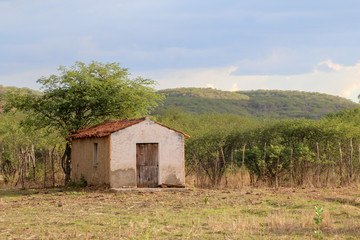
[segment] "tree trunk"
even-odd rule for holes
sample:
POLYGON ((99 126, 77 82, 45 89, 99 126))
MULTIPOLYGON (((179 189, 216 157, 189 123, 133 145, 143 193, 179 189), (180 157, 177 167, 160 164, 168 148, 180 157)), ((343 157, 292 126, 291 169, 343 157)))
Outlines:
POLYGON ((217 184, 219 180, 218 178, 219 168, 219 152, 217 149, 216 156, 215 168, 214 175, 214 180, 215 184, 217 184))
POLYGON ((279 155, 278 155, 276 167, 275 172, 275 183, 276 191, 279 187, 278 172, 279 163, 280 161, 280 157, 282 146, 280 146, 280 148, 279 155))
POLYGON ((232 147, 231 152, 231 163, 234 167, 236 165, 234 161, 234 150, 232 147))
POLYGON ((50 154, 49 155, 49 151, 47 151, 46 156, 44 159, 44 178, 43 187, 46 188, 46 179, 47 165, 47 160, 50 154))
POLYGON ((241 185, 243 188, 244 182, 244 160, 245 156, 246 144, 244 144, 243 147, 243 154, 242 158, 241 173, 241 185))
POLYGON ((339 170, 340 174, 339 172, 340 178, 340 186, 344 185, 343 184, 342 168, 343 160, 341 145, 341 143, 339 143, 339 149, 340 159, 339 170))
POLYGON ((294 187, 294 181, 293 176, 294 172, 293 159, 293 148, 291 148, 290 151, 290 167, 291 165, 290 179, 291 187, 294 187))
MULTIPOLYGON (((262 182, 265 183, 266 179, 265 178, 264 166, 261 167, 262 182)), ((267 144, 265 141, 264 146, 264 163, 266 163, 266 152, 267 144)))
POLYGON ((55 185, 55 170, 54 157, 54 153, 56 146, 56 144, 55 144, 52 150, 51 154, 51 158, 52 172, 52 186, 54 189, 55 185))
POLYGON ((33 172, 33 181, 37 180, 36 179, 36 161, 35 154, 34 145, 32 145, 31 148, 30 156, 28 157, 30 157, 30 161, 32 166, 33 172))
POLYGON ((61 160, 62 168, 65 175, 65 185, 67 185, 71 180, 71 142, 68 141, 66 144, 65 150, 61 160))
POLYGON ((20 153, 18 155, 19 162, 18 169, 18 179, 15 185, 16 187, 19 182, 20 182, 23 190, 24 188, 25 190, 25 180, 26 170, 25 172, 26 164, 26 160, 25 162, 26 154, 26 150, 24 150, 21 146, 20 151, 20 153))
POLYGON ((319 188, 320 186, 320 171, 321 173, 320 165, 320 161, 321 163, 320 158, 319 146, 318 142, 316 142, 317 154, 318 165, 317 166, 317 184, 319 188))
POLYGON ((353 174, 353 148, 352 137, 350 140, 350 150, 349 163, 350 167, 349 165, 350 168, 349 175, 349 180, 350 184, 352 182, 353 174))
POLYGON ((330 153, 329 143, 327 149, 328 159, 327 170, 326 181, 326 185, 327 187, 329 183, 329 179, 330 165, 331 160, 330 153))
POLYGON ((199 186, 199 171, 200 167, 196 157, 195 153, 193 153, 193 158, 195 163, 196 169, 196 186, 199 186))
POLYGON ((224 167, 223 165, 225 177, 225 186, 227 186, 228 182, 226 172, 226 162, 224 154, 223 147, 221 147, 221 151, 223 160, 224 167))
POLYGON ((2 165, 2 155, 4 151, 4 147, 0 152, 0 174, 4 173, 3 172, 2 165))

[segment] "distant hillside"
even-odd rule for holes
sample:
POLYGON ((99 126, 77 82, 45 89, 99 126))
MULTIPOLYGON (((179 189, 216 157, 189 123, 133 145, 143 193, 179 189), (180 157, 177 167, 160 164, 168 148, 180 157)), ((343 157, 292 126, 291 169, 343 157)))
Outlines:
POLYGON ((11 86, 7 86, 7 87, 0 84, 0 97, 1 97, 7 92, 5 91, 12 90, 17 90, 19 89, 25 92, 25 93, 37 95, 41 95, 42 93, 39 91, 24 87, 22 88, 15 87, 11 86))
POLYGON ((38 96, 39 96, 43 93, 42 92, 28 88, 25 87, 21 88, 10 86, 7 87, 0 84, 0 112, 2 112, 2 105, 4 104, 3 100, 3 96, 7 91, 20 90, 28 94, 32 94, 38 96))
POLYGON ((301 118, 318 119, 329 113, 335 113, 348 108, 360 107, 360 105, 344 98, 325 94, 309 92, 295 91, 266 90, 244 91, 232 92, 206 88, 178 88, 176 89, 168 89, 159 91, 167 96, 162 107, 156 110, 157 112, 173 106, 182 108, 183 111, 197 113, 228 113, 246 116, 277 118, 301 118))
POLYGON ((172 97, 180 97, 199 98, 220 99, 228 99, 239 100, 243 99, 247 100, 250 98, 246 95, 238 92, 223 91, 215 89, 209 88, 176 88, 174 89, 161 90, 158 92, 165 93, 167 96, 172 97))
MULTIPOLYGON (((180 107, 184 112, 201 113, 218 113, 235 114, 245 116, 276 118, 301 118, 318 119, 330 113, 336 113, 345 109, 360 107, 360 105, 344 98, 325 94, 297 91, 264 90, 231 92, 208 88, 178 88, 174 89, 168 89, 158 91, 166 95, 163 106, 157 109, 154 114, 170 107, 180 107)), ((15 90, 20 89, 27 93, 40 96, 42 92, 27 88, 7 87, 0 85, 0 113, 3 102, 2 98, 7 90, 15 90)))

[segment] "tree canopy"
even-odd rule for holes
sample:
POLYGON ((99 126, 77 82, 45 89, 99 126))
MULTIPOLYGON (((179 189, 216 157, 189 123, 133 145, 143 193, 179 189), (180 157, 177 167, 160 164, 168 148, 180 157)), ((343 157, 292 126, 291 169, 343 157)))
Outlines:
POLYGON ((59 69, 60 75, 52 75, 48 78, 43 77, 36 81, 42 85, 43 95, 37 96, 19 91, 8 94, 5 108, 9 110, 14 107, 17 109, 30 113, 29 117, 34 121, 43 126, 50 126, 60 130, 66 137, 80 129, 99 122, 107 118, 125 118, 147 114, 150 109, 157 106, 158 101, 162 99, 162 96, 158 95, 153 88, 155 81, 139 77, 131 78, 128 69, 120 67, 119 63, 109 63, 105 64, 97 62, 92 62, 88 64, 76 61, 75 65, 69 68, 62 66, 59 69))
POLYGON ((71 145, 67 137, 78 130, 89 126, 110 118, 121 118, 136 117, 147 113, 153 108, 157 106, 158 101, 162 99, 162 95, 157 94, 153 87, 156 82, 152 80, 139 77, 131 78, 131 75, 126 68, 122 68, 119 63, 107 63, 105 64, 94 61, 88 64, 77 62, 69 68, 62 66, 59 69, 59 75, 52 75, 48 78, 44 77, 40 78, 37 82, 42 85, 43 94, 40 96, 21 91, 12 91, 6 95, 6 99, 5 110, 9 110, 14 109, 23 111, 27 113, 27 122, 40 127, 45 127, 59 131, 68 142, 63 159, 66 163, 63 166, 69 182, 70 172, 70 159, 71 145))

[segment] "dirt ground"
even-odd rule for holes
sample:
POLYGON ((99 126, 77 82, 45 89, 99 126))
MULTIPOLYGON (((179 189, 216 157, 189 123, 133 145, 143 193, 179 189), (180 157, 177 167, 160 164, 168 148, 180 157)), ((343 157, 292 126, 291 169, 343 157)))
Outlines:
POLYGON ((1 187, 0 192, 0 239, 315 239, 315 231, 318 227, 314 222, 315 212, 315 206, 323 208, 322 221, 319 227, 321 232, 320 236, 326 239, 359 239, 360 233, 360 191, 359 187, 320 189, 316 188, 302 189, 282 188, 276 191, 270 188, 218 189, 191 189, 186 192, 127 192, 115 193, 105 189, 86 188, 82 189, 63 188, 47 189, 33 189, 23 190, 1 187))

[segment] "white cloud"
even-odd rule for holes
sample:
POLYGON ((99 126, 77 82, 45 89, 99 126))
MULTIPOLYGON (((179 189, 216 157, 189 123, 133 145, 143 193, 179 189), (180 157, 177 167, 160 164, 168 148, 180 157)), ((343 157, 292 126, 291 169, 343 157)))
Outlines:
POLYGON ((238 69, 231 74, 239 76, 246 75, 280 75, 284 76, 289 75, 306 73, 312 70, 313 61, 317 61, 314 59, 309 60, 308 56, 304 56, 305 54, 296 50, 288 48, 283 47, 279 48, 274 48, 265 56, 260 56, 259 58, 249 59, 244 59, 237 62, 238 69))
POLYGON ((214 84, 207 84, 207 88, 210 88, 215 89, 215 88, 214 84))
MULTIPOLYGON (((332 71, 323 71, 315 68, 313 72, 305 74, 281 76, 279 75, 246 75, 238 76, 231 74, 238 69, 234 66, 218 68, 187 69, 173 70, 173 69, 139 72, 135 73, 134 76, 138 75, 158 81, 159 85, 156 87, 159 89, 181 87, 207 87, 233 91, 241 90, 262 89, 297 90, 303 91, 320 92, 345 97, 357 102, 357 97, 360 92, 360 62, 352 66, 346 66, 335 63, 330 60, 319 62, 318 66, 325 66, 332 71)), ((47 76, 57 73, 56 68, 51 68, 37 69, 30 71, 26 71, 14 74, 0 75, 0 84, 7 86, 23 86, 37 89, 40 87, 34 82, 42 76, 47 76)))
POLYGON ((231 88, 230 91, 238 91, 239 90, 238 87, 237 83, 234 83, 231 88))
POLYGON ((283 76, 277 75, 240 75, 242 76, 233 75, 232 72, 236 71, 238 67, 232 66, 222 68, 202 69, 191 69, 158 71, 142 73, 140 75, 159 81, 159 88, 188 87, 208 87, 209 82, 223 90, 233 90, 270 89, 307 91, 324 93, 341 96, 346 98, 350 98, 354 101, 357 101, 357 96, 360 92, 360 62, 352 66, 345 66, 335 63, 330 60, 318 63, 318 65, 325 65, 333 71, 321 71, 316 69, 312 72, 306 74, 290 75, 283 76))
POLYGON ((319 62, 317 66, 314 71, 315 72, 324 71, 322 72, 336 71, 340 70, 344 68, 342 65, 333 63, 331 60, 329 60, 325 61, 319 62))

